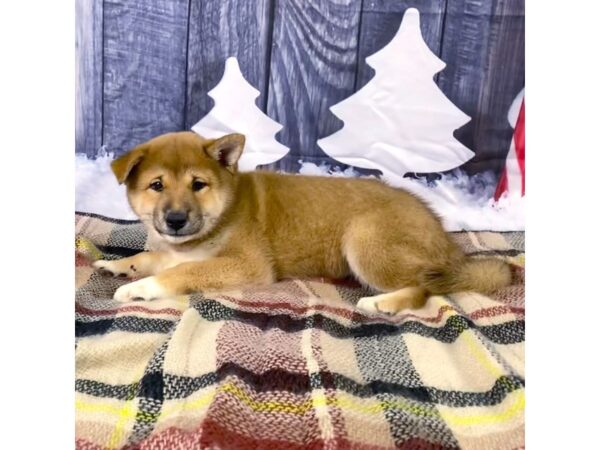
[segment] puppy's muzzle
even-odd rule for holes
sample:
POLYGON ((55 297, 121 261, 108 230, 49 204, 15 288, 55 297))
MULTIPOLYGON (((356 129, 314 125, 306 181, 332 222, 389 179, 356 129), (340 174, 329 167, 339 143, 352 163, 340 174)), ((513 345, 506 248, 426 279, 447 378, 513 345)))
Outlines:
POLYGON ((185 211, 170 210, 165 215, 165 222, 170 231, 176 232, 180 230, 187 224, 188 220, 188 213, 185 211))

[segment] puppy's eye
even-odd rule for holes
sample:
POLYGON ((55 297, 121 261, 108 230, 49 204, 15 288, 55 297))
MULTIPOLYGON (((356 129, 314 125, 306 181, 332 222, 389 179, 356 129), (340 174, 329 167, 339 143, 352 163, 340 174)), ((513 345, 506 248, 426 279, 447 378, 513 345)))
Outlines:
POLYGON ((207 184, 199 180, 194 180, 192 183, 192 190, 196 192, 197 192, 203 189, 207 184))
POLYGON ((157 180, 158 181, 154 181, 150 184, 149 188, 157 192, 161 192, 164 188, 162 182, 157 180))

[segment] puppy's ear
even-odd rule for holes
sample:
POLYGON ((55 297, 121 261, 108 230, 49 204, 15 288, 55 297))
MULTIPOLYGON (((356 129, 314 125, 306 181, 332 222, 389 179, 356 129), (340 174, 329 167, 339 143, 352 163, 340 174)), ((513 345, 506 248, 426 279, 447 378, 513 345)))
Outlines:
POLYGON ((111 168, 116 177, 119 184, 124 183, 127 179, 132 170, 143 158, 146 152, 146 145, 142 144, 116 159, 111 164, 111 168))
POLYGON ((235 170, 238 161, 242 153, 245 142, 245 135, 235 133, 227 135, 213 141, 204 148, 207 155, 219 162, 223 166, 232 171, 235 170))

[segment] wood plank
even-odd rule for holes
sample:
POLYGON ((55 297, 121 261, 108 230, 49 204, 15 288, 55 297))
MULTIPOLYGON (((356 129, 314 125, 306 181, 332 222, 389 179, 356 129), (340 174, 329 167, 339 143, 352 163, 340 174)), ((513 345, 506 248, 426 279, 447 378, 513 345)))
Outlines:
POLYGON ((76 152, 84 153, 92 157, 96 155, 102 144, 102 0, 76 0, 76 35, 75 39, 76 53, 76 110, 75 114, 76 152))
POLYGON ((186 55, 189 0, 104 0, 104 116, 103 141, 108 151, 120 154, 138 144, 159 134, 184 129, 186 78, 186 55))
POLYGON ((358 70, 356 90, 362 88, 374 75, 374 70, 366 64, 365 58, 378 51, 390 42, 398 30, 405 10, 412 7, 419 9, 422 35, 425 41, 433 53, 440 55, 446 0, 367 0, 364 4, 361 21, 358 60, 358 70))
POLYGON ((213 108, 214 102, 207 94, 220 80, 223 75, 225 60, 231 56, 237 57, 243 76, 262 93, 257 100, 257 106, 266 111, 267 85, 270 51, 272 25, 271 21, 273 0, 224 0, 220 1, 204 0, 192 0, 190 10, 187 87, 186 128, 190 128, 213 108))
POLYGON ((510 104, 524 85, 524 0, 454 0, 448 3, 442 51, 442 58, 448 65, 440 74, 438 83, 443 92, 461 109, 472 117, 471 121, 455 133, 456 138, 476 153, 474 158, 462 166, 469 173, 491 170, 500 173, 510 145, 512 131, 506 117, 510 104))
POLYGON ((298 168, 297 160, 330 160, 315 143, 317 139, 331 134, 342 126, 342 122, 329 111, 329 107, 353 93, 356 74, 358 30, 362 0, 314 0, 307 2, 296 0, 276 1, 274 16, 273 43, 270 70, 267 110, 270 117, 285 126, 279 134, 279 141, 291 148, 287 156, 272 167, 295 172, 298 168))

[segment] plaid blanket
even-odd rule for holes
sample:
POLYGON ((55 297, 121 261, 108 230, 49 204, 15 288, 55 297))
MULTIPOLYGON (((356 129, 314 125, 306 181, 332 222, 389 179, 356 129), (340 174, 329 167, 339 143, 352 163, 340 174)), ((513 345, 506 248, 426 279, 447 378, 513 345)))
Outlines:
POLYGON ((286 280, 270 287, 236 290, 209 297, 198 294, 166 300, 120 304, 110 299, 115 289, 129 280, 103 277, 91 269, 90 260, 98 257, 119 258, 147 248, 146 234, 140 223, 113 220, 86 214, 76 214, 77 249, 76 256, 76 442, 79 449, 185 449, 208 448, 243 449, 378 449, 399 448, 422 449, 515 449, 524 446, 524 372, 523 233, 464 232, 452 234, 469 254, 502 257, 514 264, 517 283, 491 298, 471 293, 432 297, 422 310, 406 311, 392 317, 362 313, 353 306, 366 292, 352 281, 286 280))

